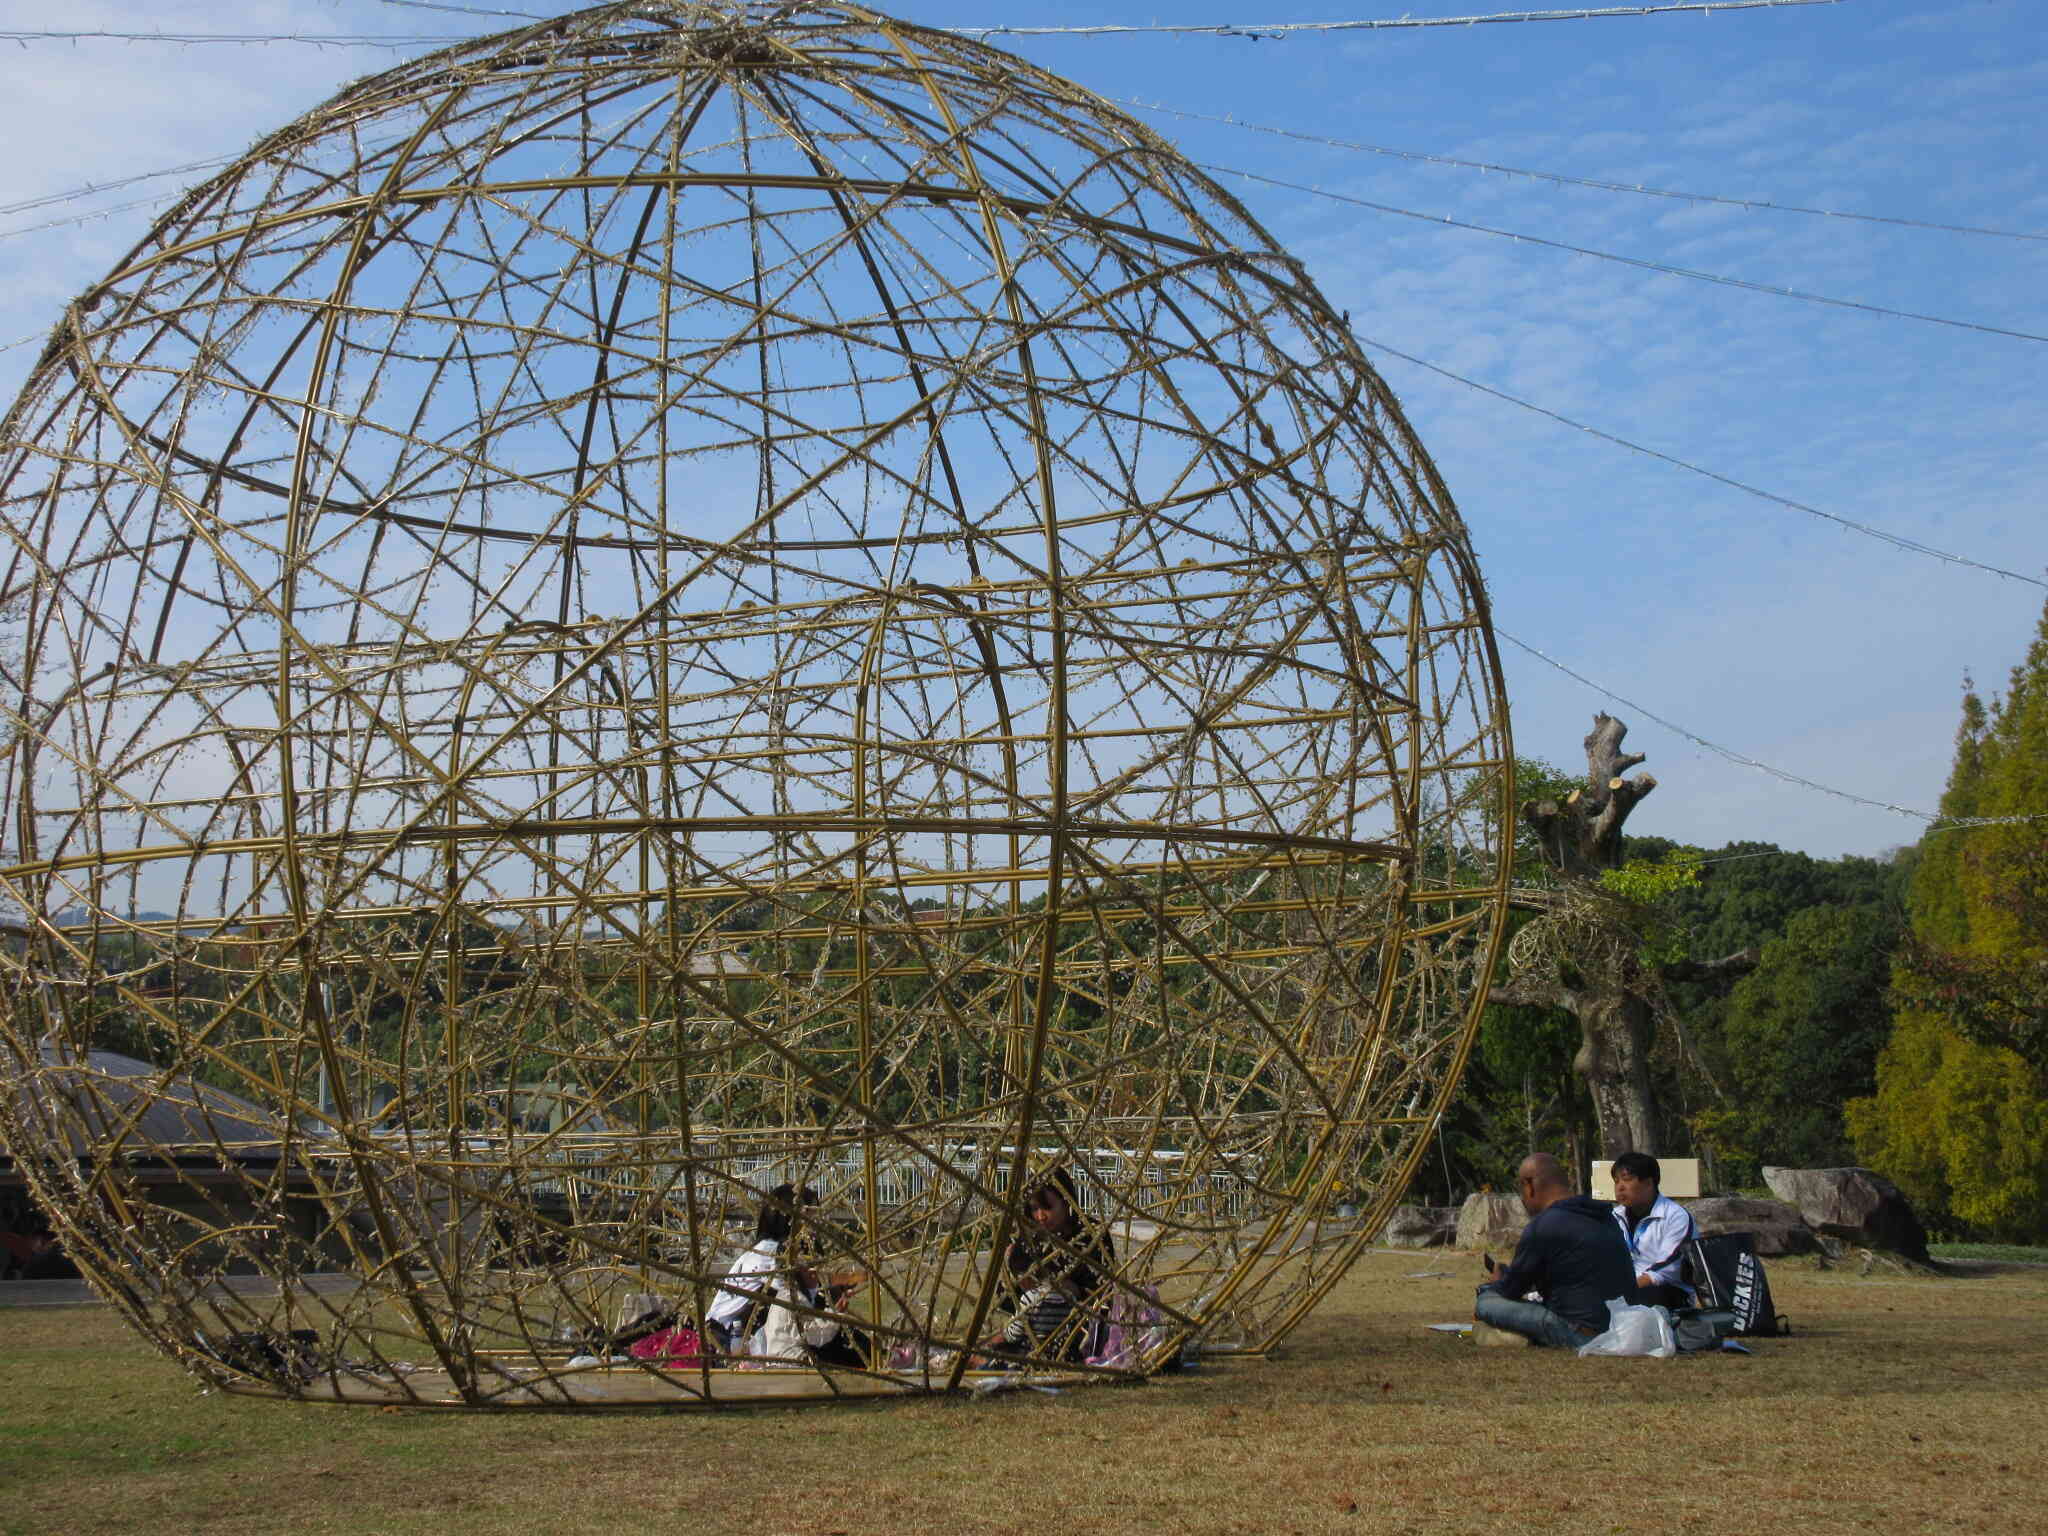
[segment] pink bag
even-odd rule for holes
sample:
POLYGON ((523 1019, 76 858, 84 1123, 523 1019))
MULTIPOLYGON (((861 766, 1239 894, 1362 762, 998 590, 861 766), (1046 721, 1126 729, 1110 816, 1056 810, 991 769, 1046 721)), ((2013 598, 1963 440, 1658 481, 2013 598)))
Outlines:
POLYGON ((1097 1348, 1086 1357, 1086 1364, 1113 1369, 1131 1369, 1137 1367, 1165 1339, 1164 1318, 1157 1306, 1158 1294, 1154 1286, 1141 1287, 1142 1299, 1120 1291, 1112 1302, 1105 1325, 1099 1327, 1097 1348))
POLYGON ((628 1352, 633 1358, 655 1364, 667 1369, 696 1368, 703 1363, 702 1343, 698 1330, 689 1324, 681 1324, 638 1340, 628 1346, 628 1352))

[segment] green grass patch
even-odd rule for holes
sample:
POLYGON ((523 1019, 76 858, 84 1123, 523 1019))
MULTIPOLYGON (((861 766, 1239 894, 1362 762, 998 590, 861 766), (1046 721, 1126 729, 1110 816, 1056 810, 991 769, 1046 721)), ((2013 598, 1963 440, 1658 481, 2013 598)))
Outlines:
POLYGON ((1958 1278, 1781 1262, 1769 1268, 1775 1302, 1798 1330, 1743 1357, 1591 1361, 1534 1349, 1479 1349, 1424 1326, 1469 1315, 1477 1255, 1381 1251, 1366 1256, 1272 1361, 1217 1366, 1151 1384, 1000 1397, 688 1413, 472 1414, 287 1404, 211 1392, 145 1347, 104 1307, 0 1311, 0 1531, 238 1533, 494 1533, 728 1536, 901 1536, 915 1532, 1081 1536, 1323 1536, 1333 1532, 1526 1533, 1937 1532, 2036 1529, 2048 1447, 2039 1427, 2040 1382, 2048 1378, 2048 1270, 2011 1269, 1958 1278))
POLYGON ((1929 1243, 1929 1255, 1938 1258, 2048 1264, 2048 1247, 2012 1244, 1955 1242, 1929 1243))

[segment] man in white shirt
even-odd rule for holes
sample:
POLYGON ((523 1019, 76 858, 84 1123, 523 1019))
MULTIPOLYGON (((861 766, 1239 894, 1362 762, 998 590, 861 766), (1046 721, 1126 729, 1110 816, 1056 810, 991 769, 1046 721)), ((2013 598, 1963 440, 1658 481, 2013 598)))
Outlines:
POLYGON ((1696 1225, 1688 1210, 1660 1192, 1661 1170, 1657 1159, 1647 1153, 1629 1152, 1614 1160, 1611 1171, 1616 1195, 1614 1214, 1628 1243, 1637 1286, 1636 1302, 1643 1305, 1685 1306, 1693 1300, 1681 1280, 1685 1243, 1696 1235, 1696 1225))

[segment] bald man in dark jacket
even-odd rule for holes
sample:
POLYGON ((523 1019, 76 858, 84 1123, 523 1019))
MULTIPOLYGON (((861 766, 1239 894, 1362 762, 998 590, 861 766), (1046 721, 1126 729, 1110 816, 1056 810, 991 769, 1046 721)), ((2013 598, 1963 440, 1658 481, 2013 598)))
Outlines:
POLYGON ((1635 1278, 1628 1248, 1612 1215, 1611 1203, 1574 1194, 1561 1163, 1549 1154, 1537 1153, 1524 1160, 1518 1171, 1520 1199, 1532 1217, 1507 1268, 1492 1267, 1475 1300, 1474 1319, 1548 1347, 1575 1348, 1605 1328, 1608 1321, 1607 1300, 1618 1297, 1634 1301, 1635 1278), (1531 1291, 1541 1296, 1540 1302, 1521 1299, 1531 1291))

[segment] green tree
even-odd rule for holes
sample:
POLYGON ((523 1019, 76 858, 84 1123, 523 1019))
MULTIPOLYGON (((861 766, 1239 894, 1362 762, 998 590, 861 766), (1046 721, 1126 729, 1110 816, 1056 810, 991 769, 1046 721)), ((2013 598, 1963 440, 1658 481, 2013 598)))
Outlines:
POLYGON ((1897 917, 1876 905, 1810 907, 1792 916, 1781 935, 1764 944, 1756 971, 1734 986, 1722 1033, 1732 1102, 1706 1125, 1720 1137, 1724 1179, 1754 1183, 1761 1163, 1829 1167, 1851 1159, 1842 1106, 1848 1099, 1873 1093, 1878 1055, 1891 1031, 1887 992, 1893 952, 1901 934, 1897 917))
MULTIPOLYGON (((1953 832, 1939 831, 1922 839, 1917 852, 1909 899, 1914 933, 1926 942, 1957 949, 1968 946, 1969 920, 1962 879, 1967 840, 1953 832)), ((1950 777, 1939 807, 1944 820, 1964 821, 1980 817, 1984 788, 1984 738, 1988 724, 1987 710, 1967 680, 1950 777)))
MULTIPOLYGON (((1737 841, 1706 853, 1699 862, 1700 880, 1666 897, 1669 925, 1683 933, 1688 957, 1694 961, 1760 949, 1782 936, 1799 914, 1816 909, 1862 909, 1897 933, 1903 929, 1908 860, 1903 857, 1819 859, 1762 842, 1737 841)), ((1681 968, 1667 974, 1667 998, 1674 1017, 1683 1021, 1691 1053, 1661 1055, 1659 1094, 1664 1103, 1685 1107, 1696 1150, 1713 1165, 1715 1180, 1726 1186, 1753 1185, 1760 1161, 1794 1162, 1788 1151, 1763 1149, 1755 1133, 1769 1123, 1745 1110, 1746 1079, 1737 1066, 1757 1069, 1757 1044, 1753 1037, 1730 1043, 1732 992, 1713 978, 1700 983, 1681 968)), ((1630 858, 1657 858, 1678 847, 1662 838, 1630 838, 1630 858)), ((1846 1092, 1870 1092, 1867 1074, 1889 1024, 1882 1005, 1872 1020, 1880 1035, 1867 1049, 1865 1081, 1846 1092)))
MULTIPOLYGON (((1668 897, 1671 921, 1685 931, 1690 953, 1699 958, 1760 947, 1784 932, 1793 916, 1812 907, 1866 905, 1903 912, 1907 869, 1900 860, 1850 856, 1829 860, 1755 841, 1736 841, 1706 852, 1700 858, 1700 880, 1668 897)), ((1661 837, 1629 838, 1627 848, 1630 859, 1661 859, 1681 846, 1661 837)), ((1693 996, 1680 992, 1690 1006, 1693 996)))
POLYGON ((1937 1227, 1947 1222, 1999 1237, 2030 1237, 2048 1228, 2048 969, 2048 608, 2025 658, 2013 671, 2006 694, 1986 708, 1973 692, 1966 695, 1954 763, 1941 806, 1944 821, 1923 837, 1909 895, 1915 935, 1894 972, 1895 1027, 1878 1065, 1874 1094, 1851 1105, 1847 1120, 1859 1151, 1920 1201, 1937 1227))
POLYGON ((2048 1099, 2039 1077, 2015 1053, 1970 1042, 1937 1015, 1910 1009, 1900 1014, 1880 1059, 1874 1096, 1853 1101, 1846 1111, 1850 1133, 1869 1162, 1893 1178, 1938 1229, 1952 1226, 1998 1239, 2023 1240, 2039 1236, 2048 1207, 2048 1099))

